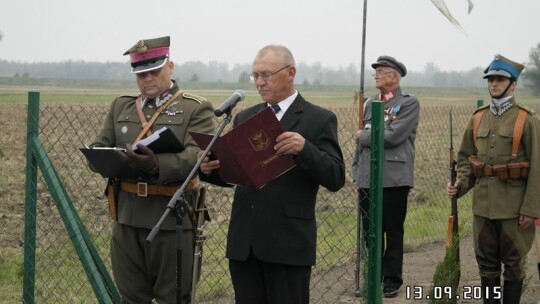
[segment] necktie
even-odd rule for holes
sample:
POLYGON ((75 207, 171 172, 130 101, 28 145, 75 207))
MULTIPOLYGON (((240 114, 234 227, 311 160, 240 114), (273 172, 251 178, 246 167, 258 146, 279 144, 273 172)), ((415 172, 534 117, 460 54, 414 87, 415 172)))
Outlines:
POLYGON ((281 110, 279 106, 280 105, 275 104, 271 106, 271 107, 275 114, 276 114, 281 110))

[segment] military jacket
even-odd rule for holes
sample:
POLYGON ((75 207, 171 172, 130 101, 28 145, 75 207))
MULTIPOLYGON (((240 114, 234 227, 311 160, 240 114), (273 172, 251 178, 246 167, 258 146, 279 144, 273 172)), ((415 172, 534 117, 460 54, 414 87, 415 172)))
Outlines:
POLYGON ((474 187, 473 200, 473 214, 491 219, 503 219, 516 218, 521 214, 536 218, 540 218, 540 121, 534 112, 516 104, 515 100, 511 99, 512 106, 500 116, 496 116, 488 109, 484 114, 478 128, 476 148, 475 146, 472 128, 474 114, 466 128, 458 154, 458 177, 462 184, 459 195, 462 196, 474 187), (519 145, 516 162, 530 160, 530 169, 527 179, 516 179, 509 182, 502 181, 496 176, 484 176, 478 179, 474 176, 468 161, 468 156, 476 154, 486 165, 505 164, 511 162, 511 157, 514 127, 519 108, 523 108, 527 110, 528 114, 526 118, 521 142, 519 145))
MULTIPOLYGON (((384 107, 385 111, 384 120, 383 187, 414 186, 415 137, 419 121, 420 109, 420 105, 416 97, 402 92, 399 86, 395 91, 396 97, 386 103, 384 107)), ((356 186, 362 188, 370 188, 370 177, 371 127, 372 116, 371 111, 373 101, 378 99, 378 94, 366 100, 364 111, 364 127, 359 138, 352 166, 352 174, 356 186)))
MULTIPOLYGON (((187 131, 211 133, 215 132, 215 123, 212 104, 201 97, 182 92, 158 117, 150 129, 155 131, 165 126, 170 128, 186 149, 179 153, 169 153, 157 154, 159 165, 159 174, 156 180, 148 176, 142 176, 137 179, 122 179, 131 183, 144 182, 151 184, 171 185, 179 187, 196 164, 199 148, 187 131)), ((119 147, 123 148, 128 144, 133 144, 142 129, 135 102, 138 96, 120 96, 113 101, 97 136, 91 146, 119 147)), ((119 193, 117 210, 119 223, 141 228, 153 228, 164 212, 171 197, 159 196, 151 196, 143 197, 136 194, 120 191, 119 193)), ((166 230, 174 230, 176 223, 174 216, 169 216, 160 228, 166 230)), ((158 107, 150 107, 145 105, 142 110, 148 122, 155 113, 158 107)), ((179 89, 176 82, 168 93, 175 94, 179 89)))

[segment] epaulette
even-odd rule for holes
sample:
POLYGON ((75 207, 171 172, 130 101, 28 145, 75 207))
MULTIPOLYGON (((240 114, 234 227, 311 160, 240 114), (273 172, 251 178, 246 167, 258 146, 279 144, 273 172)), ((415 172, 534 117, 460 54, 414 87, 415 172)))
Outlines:
POLYGON ((473 115, 480 111, 482 111, 490 106, 488 103, 487 105, 486 105, 476 108, 474 112, 473 111, 473 115))
POLYGON ((402 93, 401 91, 402 96, 406 97, 413 96, 408 93, 402 91, 402 93))
POLYGON ((127 97, 136 98, 140 95, 135 95, 125 94, 123 95, 119 95, 117 98, 127 97))
POLYGON ((203 102, 208 101, 205 98, 197 95, 192 94, 185 92, 183 92, 182 95, 182 97, 188 99, 193 100, 199 103, 200 105, 203 102))
POLYGON ((532 115, 536 115, 536 112, 532 109, 520 104, 517 104, 517 106, 521 109, 525 110, 527 112, 532 115))
POLYGON ((119 95, 119 96, 114 99, 116 100, 135 100, 141 95, 131 95, 125 94, 127 95, 119 95))

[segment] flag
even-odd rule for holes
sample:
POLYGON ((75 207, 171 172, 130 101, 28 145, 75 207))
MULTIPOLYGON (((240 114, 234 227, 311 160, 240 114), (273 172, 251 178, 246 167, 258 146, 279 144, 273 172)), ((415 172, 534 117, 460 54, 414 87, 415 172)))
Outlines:
MULTIPOLYGON (((431 1, 444 16, 459 30, 464 34, 468 37, 468 35, 457 20, 453 17, 445 3, 444 0, 431 0, 431 1)), ((474 6, 472 2, 472 0, 468 0, 468 13, 470 14, 474 6)))

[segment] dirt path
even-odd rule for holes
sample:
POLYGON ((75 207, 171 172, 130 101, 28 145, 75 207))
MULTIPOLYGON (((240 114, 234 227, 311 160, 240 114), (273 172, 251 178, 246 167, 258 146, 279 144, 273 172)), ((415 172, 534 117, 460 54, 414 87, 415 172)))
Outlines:
MULTIPOLYGON (((423 246, 413 251, 405 253, 404 260, 404 283, 397 298, 383 299, 384 304, 428 303, 428 300, 415 300, 406 298, 406 294, 407 286, 409 286, 412 296, 414 285, 423 290, 424 294, 428 293, 431 286, 432 278, 435 268, 441 261, 445 252, 444 243, 436 243, 423 246)), ((480 285, 480 280, 478 274, 478 270, 473 250, 472 237, 467 237, 462 239, 460 244, 461 274, 460 286, 463 292, 465 285, 467 289, 478 289, 480 285)), ((521 301, 522 304, 540 304, 540 281, 537 268, 537 262, 535 248, 530 251, 527 261, 527 275, 526 284, 521 301)), ((333 291, 342 295, 334 302, 326 302, 329 303, 360 303, 359 299, 351 296, 352 291, 343 291, 333 291)), ((458 303, 483 303, 479 300, 465 300, 461 299, 458 303)), ((345 280, 343 275, 337 274, 335 279, 341 281, 345 280)), ((312 299, 317 299, 320 297, 312 292, 312 299)), ((327 273, 325 278, 328 280, 327 273)))

